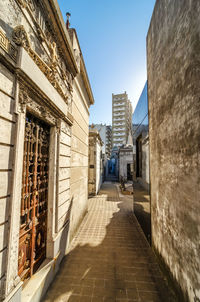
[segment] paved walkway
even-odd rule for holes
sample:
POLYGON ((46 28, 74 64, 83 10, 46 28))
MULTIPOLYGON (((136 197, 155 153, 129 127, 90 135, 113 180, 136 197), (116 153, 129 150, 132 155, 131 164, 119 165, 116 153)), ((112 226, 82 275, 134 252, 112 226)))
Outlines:
POLYGON ((57 302, 67 301, 72 302, 94 302, 137 301, 144 302, 157 301, 161 302, 168 301, 175 301, 171 295, 162 276, 155 259, 136 219, 132 213, 132 198, 119 197, 117 186, 112 183, 104 183, 99 195, 97 197, 89 199, 89 211, 84 219, 76 236, 72 244, 70 253, 62 262, 61 269, 49 290, 44 300, 46 302, 54 301, 57 302))

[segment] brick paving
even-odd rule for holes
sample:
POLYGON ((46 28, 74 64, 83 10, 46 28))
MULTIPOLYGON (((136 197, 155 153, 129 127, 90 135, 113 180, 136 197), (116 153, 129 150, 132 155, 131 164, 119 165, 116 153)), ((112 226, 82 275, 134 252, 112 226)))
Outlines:
POLYGON ((63 302, 67 301, 72 302, 99 302, 132 301, 149 302, 177 301, 167 286, 165 281, 159 269, 157 262, 139 225, 135 217, 132 213, 132 199, 119 197, 117 186, 112 183, 104 183, 98 196, 93 198, 89 199, 89 210, 80 227, 71 246, 70 252, 63 260, 60 270, 47 293, 44 302, 63 302))

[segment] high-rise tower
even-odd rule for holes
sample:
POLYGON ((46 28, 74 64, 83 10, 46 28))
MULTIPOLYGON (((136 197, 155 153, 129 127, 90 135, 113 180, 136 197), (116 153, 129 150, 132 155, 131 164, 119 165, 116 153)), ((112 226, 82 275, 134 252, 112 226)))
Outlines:
POLYGON ((132 106, 130 101, 126 92, 125 92, 121 94, 112 94, 112 147, 116 146, 120 146, 127 143, 128 136, 131 131, 132 127, 132 106))

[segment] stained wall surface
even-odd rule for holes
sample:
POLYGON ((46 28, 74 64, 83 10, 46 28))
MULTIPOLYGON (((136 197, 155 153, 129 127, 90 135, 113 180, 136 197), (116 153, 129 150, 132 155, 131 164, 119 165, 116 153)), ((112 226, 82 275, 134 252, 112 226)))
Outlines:
POLYGON ((200 249, 200 176, 199 168, 200 132, 200 87, 199 83, 200 73, 200 2, 195 0, 179 0, 175 1, 165 0, 157 0, 151 22, 147 38, 148 85, 149 115, 150 161, 152 232, 153 245, 162 258, 183 293, 186 300, 195 301, 200 301, 200 259, 199 255, 200 249))

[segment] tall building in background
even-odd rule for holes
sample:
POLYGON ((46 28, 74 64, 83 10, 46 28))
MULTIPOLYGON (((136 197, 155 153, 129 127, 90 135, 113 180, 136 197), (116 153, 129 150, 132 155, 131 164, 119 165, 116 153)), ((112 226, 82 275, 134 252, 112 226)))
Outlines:
POLYGON ((102 153, 107 155, 107 157, 110 157, 111 153, 112 143, 112 127, 110 125, 102 124, 93 124, 89 127, 98 130, 100 136, 103 142, 102 153))
POLYGON ((132 128, 132 106, 130 101, 126 92, 125 92, 121 94, 112 94, 112 147, 116 146, 120 146, 127 143, 128 135, 132 128))
POLYGON ((112 145, 112 126, 110 125, 106 125, 106 153, 107 157, 110 157, 111 153, 112 145))

